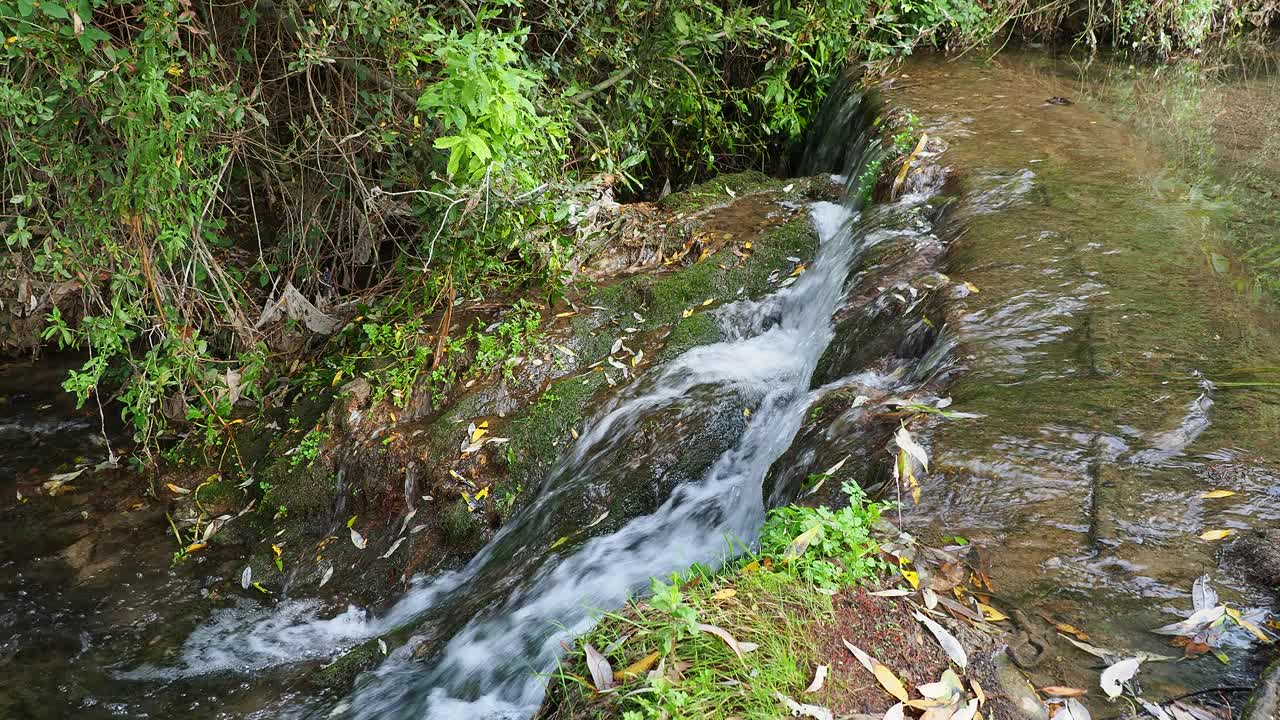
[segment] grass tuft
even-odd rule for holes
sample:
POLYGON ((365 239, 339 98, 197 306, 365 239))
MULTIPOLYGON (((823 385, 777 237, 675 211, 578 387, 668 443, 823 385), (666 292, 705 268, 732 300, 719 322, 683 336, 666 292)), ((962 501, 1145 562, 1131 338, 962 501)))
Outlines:
POLYGON ((747 554, 726 564, 719 572, 697 565, 685 573, 651 580, 649 598, 632 600, 623 610, 603 614, 597 627, 582 637, 552 678, 543 718, 713 718, 717 717, 774 718, 781 712, 776 693, 796 697, 809 683, 825 649, 813 635, 836 619, 831 598, 842 589, 873 581, 888 569, 871 534, 883 507, 868 501, 858 486, 845 483, 851 504, 841 509, 786 507, 771 511, 763 529, 759 554, 747 554), (618 688, 598 693, 586 660, 587 645, 604 654, 618 688), (707 625, 723 631, 739 645, 740 656, 719 633, 708 631, 707 625))

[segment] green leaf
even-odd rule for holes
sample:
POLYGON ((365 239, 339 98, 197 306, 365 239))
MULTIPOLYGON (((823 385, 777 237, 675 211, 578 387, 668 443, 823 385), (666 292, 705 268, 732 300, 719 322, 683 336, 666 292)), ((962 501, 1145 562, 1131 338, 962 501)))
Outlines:
POLYGON ((65 8, 55 3, 49 2, 41 5, 41 10, 47 15, 54 18, 64 20, 69 19, 69 14, 65 8))

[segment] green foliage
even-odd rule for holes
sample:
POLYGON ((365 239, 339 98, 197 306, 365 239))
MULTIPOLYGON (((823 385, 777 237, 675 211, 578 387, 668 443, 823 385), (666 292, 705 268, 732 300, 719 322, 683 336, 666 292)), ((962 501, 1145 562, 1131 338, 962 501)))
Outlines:
MULTIPOLYGON (((748 1, 579 0, 524 5, 514 0, 452 2, 427 8, 405 0, 290 2, 208 6, 173 0, 0 0, 0 235, 6 241, 0 271, 49 305, 44 342, 88 351, 89 360, 65 384, 80 399, 114 397, 146 449, 173 424, 194 426, 211 443, 228 428, 238 400, 252 405, 283 391, 291 371, 305 367, 313 384, 363 375, 403 405, 436 355, 423 320, 463 301, 528 292, 558 293, 588 226, 586 206, 615 179, 635 192, 654 192, 668 180, 677 186, 728 170, 769 168, 805 130, 831 79, 852 59, 876 64, 921 46, 974 43, 1010 23, 1026 34, 1062 26, 1061 4, 1036 0, 748 1)), ((1275 10, 1261 1, 1180 0, 1170 3, 1101 3, 1090 13, 1086 36, 1110 28, 1117 42, 1171 53, 1269 22, 1275 10)), ((474 335, 485 367, 516 350, 520 336, 474 335)), ((436 389, 457 379, 450 361, 434 366, 428 379, 436 389)), ((455 337, 444 354, 460 356, 455 337)))
POLYGON ((313 461, 317 458, 324 443, 328 438, 328 434, 317 426, 307 433, 295 449, 290 461, 292 468, 304 465, 309 467, 313 461))
POLYGON ((617 673, 648 656, 652 664, 681 662, 682 680, 674 684, 666 673, 641 673, 623 680, 624 690, 601 697, 573 678, 590 676, 576 655, 558 676, 560 685, 553 688, 553 717, 696 718, 707 717, 776 717, 779 709, 775 691, 792 695, 812 681, 812 667, 826 662, 824 633, 833 619, 832 596, 840 590, 874 579, 887 566, 874 559, 878 547, 868 533, 881 511, 854 485, 845 485, 851 505, 838 511, 794 506, 773 510, 765 521, 760 557, 743 557, 730 562, 717 573, 699 566, 667 579, 651 579, 649 598, 620 611, 605 614, 598 625, 579 640, 605 653, 617 673), (713 625, 739 642, 759 646, 740 659, 722 638, 700 628, 700 624, 713 625), (816 526, 822 531, 797 557, 787 551, 796 537, 816 526))
POLYGON ((877 546, 871 536, 872 529, 880 517, 881 505, 867 502, 864 491, 854 483, 847 482, 841 485, 851 501, 846 507, 833 511, 825 507, 787 506, 772 510, 762 532, 760 552, 782 560, 794 540, 807 531, 817 529, 816 535, 798 558, 784 563, 788 571, 810 583, 831 590, 854 585, 887 569, 887 565, 876 554, 877 546))
POLYGON ((444 133, 435 139, 433 147, 450 150, 446 171, 452 177, 461 169, 465 178, 476 182, 490 172, 511 170, 527 172, 531 158, 553 150, 553 141, 564 133, 558 125, 539 115, 529 96, 543 78, 523 65, 523 42, 528 34, 523 28, 503 32, 486 27, 483 23, 501 18, 497 10, 482 11, 475 26, 465 32, 443 27, 434 17, 427 20, 429 30, 420 38, 426 57, 406 56, 407 66, 436 65, 438 78, 418 97, 418 108, 440 123, 444 133))
POLYGON ((510 310, 504 319, 487 327, 474 327, 468 331, 467 339, 474 339, 476 344, 476 355, 472 367, 478 372, 483 373, 501 367, 504 373, 510 376, 510 362, 540 349, 540 334, 541 314, 535 305, 521 299, 510 310))

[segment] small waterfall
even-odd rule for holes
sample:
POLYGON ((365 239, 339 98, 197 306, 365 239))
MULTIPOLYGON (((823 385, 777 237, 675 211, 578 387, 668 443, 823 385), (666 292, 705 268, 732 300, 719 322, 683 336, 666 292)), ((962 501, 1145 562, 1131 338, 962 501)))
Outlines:
MULTIPOLYGON (((544 694, 544 674, 554 669, 564 641, 592 627, 592 608, 612 609, 648 586, 648 578, 682 570, 694 562, 713 563, 730 553, 729 538, 748 544, 756 538, 766 512, 761 486, 770 467, 790 446, 812 401, 811 387, 817 363, 833 337, 833 319, 869 230, 856 224, 856 191, 842 203, 818 202, 809 209, 821 246, 810 268, 793 285, 759 300, 741 300, 716 310, 724 341, 692 349, 636 382, 604 406, 547 477, 536 496, 464 569, 418 582, 380 617, 353 608, 332 619, 320 619, 317 607, 304 601, 281 602, 267 617, 245 610, 224 612, 189 636, 178 667, 137 669, 133 678, 187 676, 222 670, 244 671, 331 655, 345 647, 398 630, 412 629, 415 637, 357 682, 355 692, 329 714, 354 720, 404 718, 524 718, 536 712, 544 694), (630 442, 655 418, 684 424, 700 443, 724 448, 701 475, 678 484, 654 510, 627 519, 613 530, 573 545, 557 543, 567 522, 583 526, 592 519, 580 517, 583 497, 634 479, 626 470, 630 442)), ((800 167, 806 172, 838 172, 852 182, 877 150, 866 103, 848 79, 842 79, 829 99, 800 167)))

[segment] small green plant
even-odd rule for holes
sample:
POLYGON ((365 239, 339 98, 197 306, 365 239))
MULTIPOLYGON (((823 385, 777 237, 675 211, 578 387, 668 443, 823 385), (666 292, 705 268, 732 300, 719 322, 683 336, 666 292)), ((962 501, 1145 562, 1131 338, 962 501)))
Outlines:
POLYGON ((825 507, 786 506, 772 510, 762 531, 761 552, 772 557, 791 573, 824 589, 833 590, 854 585, 888 569, 888 565, 876 555, 877 545, 871 536, 872 529, 881 516, 881 505, 866 502, 865 492, 851 481, 841 484, 850 501, 846 507, 833 511, 825 507))
POLYGON ((295 449, 290 461, 291 466, 296 468, 304 464, 310 466, 318 456, 323 445, 329 435, 318 427, 308 432, 295 449))

